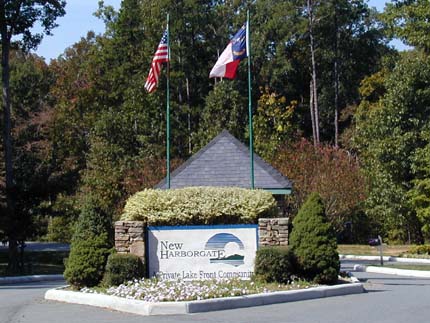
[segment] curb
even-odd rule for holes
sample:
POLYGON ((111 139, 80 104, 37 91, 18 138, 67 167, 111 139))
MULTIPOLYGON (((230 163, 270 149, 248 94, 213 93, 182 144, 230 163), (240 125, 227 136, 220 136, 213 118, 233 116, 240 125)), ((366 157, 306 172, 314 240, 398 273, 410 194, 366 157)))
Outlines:
MULTIPOLYGON (((409 263, 415 263, 430 264, 430 259, 414 258, 397 257, 391 256, 383 256, 383 260, 388 262, 390 261, 394 262, 409 263)), ((362 255, 364 256, 356 255, 339 255, 339 259, 342 260, 363 260, 374 261, 378 261, 380 260, 380 256, 376 256, 362 255)))
POLYGON ((410 270, 403 269, 389 268, 371 266, 355 265, 354 267, 354 271, 365 272, 377 273, 393 275, 405 276, 423 278, 430 278, 430 271, 410 270))
POLYGON ((57 275, 40 275, 24 276, 2 277, 0 277, 0 285, 14 284, 19 283, 29 283, 33 282, 50 281, 60 281, 64 280, 64 279, 63 275, 59 274, 57 275))
POLYGON ((364 293, 364 288, 362 283, 353 283, 345 285, 315 287, 307 289, 259 294, 245 296, 182 302, 165 302, 153 303, 100 294, 89 294, 78 292, 61 290, 62 288, 48 290, 45 294, 45 299, 70 303, 100 307, 118 311, 141 315, 163 315, 184 314, 222 310, 289 302, 305 300, 328 297, 364 293))
POLYGON ((349 278, 350 278, 353 283, 360 283, 360 280, 351 273, 353 272, 349 272, 347 273, 349 278))

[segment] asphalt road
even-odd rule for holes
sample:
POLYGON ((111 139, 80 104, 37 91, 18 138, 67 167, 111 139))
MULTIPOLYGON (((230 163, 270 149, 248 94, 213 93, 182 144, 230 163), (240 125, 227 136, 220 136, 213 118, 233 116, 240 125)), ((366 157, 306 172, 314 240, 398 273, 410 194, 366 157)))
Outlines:
POLYGON ((98 308, 47 301, 43 299, 44 292, 48 289, 62 284, 56 283, 35 283, 7 286, 0 286, 0 323, 75 323, 118 322, 124 323, 141 322, 161 322, 165 323, 174 322, 241 322, 245 323, 258 322, 268 323, 273 322, 327 323, 400 322, 429 322, 430 314, 430 279, 421 279, 365 273, 355 273, 356 277, 363 281, 368 292, 363 294, 304 301, 282 304, 215 312, 176 316, 156 316, 146 317, 116 312, 98 308))
MULTIPOLYGON (((70 245, 68 244, 63 243, 45 242, 25 242, 25 251, 69 251, 70 249, 70 245)), ((0 247, 0 251, 5 251, 8 249, 8 245, 6 243, 5 245, 1 244, 0 247)))

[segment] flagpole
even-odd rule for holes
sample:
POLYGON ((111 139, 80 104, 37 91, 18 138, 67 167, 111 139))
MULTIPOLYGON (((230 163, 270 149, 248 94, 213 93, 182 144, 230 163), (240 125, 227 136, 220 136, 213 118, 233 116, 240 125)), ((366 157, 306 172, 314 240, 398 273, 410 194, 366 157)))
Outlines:
POLYGON ((168 55, 167 70, 166 101, 166 155, 167 181, 167 189, 170 189, 170 133, 170 47, 169 14, 167 14, 167 45, 168 55))
POLYGON ((255 189, 254 166, 254 162, 253 141, 253 127, 252 104, 252 97, 251 74, 251 55, 250 46, 251 48, 250 41, 251 43, 250 35, 249 10, 247 10, 247 15, 246 38, 246 47, 248 58, 248 102, 249 124, 249 135, 250 157, 251 179, 251 189, 255 189))

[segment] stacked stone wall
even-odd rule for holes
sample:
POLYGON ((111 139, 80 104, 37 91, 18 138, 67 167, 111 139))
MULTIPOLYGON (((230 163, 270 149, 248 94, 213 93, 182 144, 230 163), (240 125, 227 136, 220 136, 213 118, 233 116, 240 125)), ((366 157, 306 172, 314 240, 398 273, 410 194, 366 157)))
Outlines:
POLYGON ((115 247, 118 253, 129 253, 134 254, 140 257, 144 260, 145 254, 145 227, 144 222, 138 221, 116 221, 115 224, 115 247))
POLYGON ((288 245, 288 241, 289 233, 288 235, 289 218, 260 218, 258 223, 259 229, 259 246, 284 246, 288 245))

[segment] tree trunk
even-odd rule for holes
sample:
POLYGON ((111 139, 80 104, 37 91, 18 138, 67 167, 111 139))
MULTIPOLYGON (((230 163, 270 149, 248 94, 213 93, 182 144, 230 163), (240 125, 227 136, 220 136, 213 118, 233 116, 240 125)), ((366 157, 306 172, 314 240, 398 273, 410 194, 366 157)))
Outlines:
POLYGON ((339 53, 338 49, 339 37, 338 24, 337 17, 338 19, 337 6, 337 0, 334 0, 335 10, 334 14, 335 36, 335 40, 334 45, 335 49, 334 70, 334 80, 335 84, 334 89, 335 93, 334 98, 334 104, 335 112, 334 116, 335 136, 335 140, 334 144, 337 149, 339 145, 339 73, 338 69, 339 59, 339 53))
POLYGON ((187 113, 188 121, 188 152, 190 156, 192 152, 192 142, 191 123, 191 112, 190 93, 189 80, 187 76, 186 81, 186 90, 187 96, 188 114, 187 113))
POLYGON ((316 130, 314 112, 313 93, 313 82, 311 79, 310 84, 310 105, 309 103, 311 119, 312 124, 312 128, 313 142, 315 147, 317 146, 316 135, 316 130))
POLYGON ((1 40, 2 58, 1 56, 2 74, 2 98, 4 126, 3 131, 3 144, 4 154, 5 174, 6 208, 7 228, 6 232, 9 240, 9 258, 8 269, 9 273, 17 273, 19 268, 18 260, 17 237, 16 238, 17 232, 15 217, 15 187, 13 169, 12 143, 11 128, 10 86, 9 82, 10 78, 9 57, 10 47, 10 41, 11 37, 8 33, 7 27, 4 21, 5 13, 4 3, 3 0, 0 4, 1 40))
POLYGON ((313 15, 313 4, 312 0, 308 0, 307 5, 309 24, 310 46, 311 55, 312 71, 313 106, 314 115, 315 123, 315 136, 317 146, 320 142, 319 133, 319 110, 318 106, 317 83, 316 65, 315 58, 315 51, 313 33, 314 18, 313 15))

